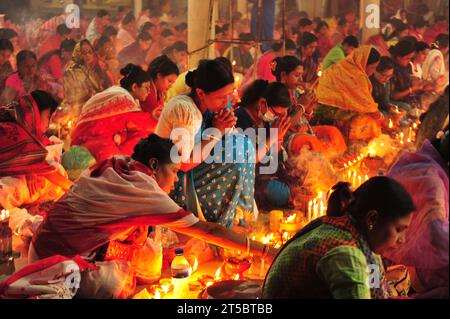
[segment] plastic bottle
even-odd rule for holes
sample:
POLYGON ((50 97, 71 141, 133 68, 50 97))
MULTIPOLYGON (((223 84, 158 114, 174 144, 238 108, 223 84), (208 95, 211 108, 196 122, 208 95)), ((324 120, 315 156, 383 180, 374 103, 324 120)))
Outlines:
POLYGON ((188 291, 189 278, 191 273, 190 265, 187 259, 185 258, 183 249, 175 249, 175 255, 176 255, 171 264, 172 283, 174 288, 173 289, 173 298, 176 299, 186 298, 188 291))

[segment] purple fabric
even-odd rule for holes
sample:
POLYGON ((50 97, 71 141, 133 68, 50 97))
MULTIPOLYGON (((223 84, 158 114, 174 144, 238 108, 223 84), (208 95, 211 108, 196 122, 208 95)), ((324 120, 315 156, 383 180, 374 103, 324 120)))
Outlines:
POLYGON ((417 210, 413 216, 410 227, 406 233, 406 243, 386 257, 397 263, 415 268, 420 281, 427 292, 442 287, 448 287, 449 273, 449 185, 448 172, 444 169, 445 165, 439 154, 429 141, 425 141, 424 145, 421 150, 416 153, 404 153, 391 170, 388 175, 398 181, 411 195, 417 210))

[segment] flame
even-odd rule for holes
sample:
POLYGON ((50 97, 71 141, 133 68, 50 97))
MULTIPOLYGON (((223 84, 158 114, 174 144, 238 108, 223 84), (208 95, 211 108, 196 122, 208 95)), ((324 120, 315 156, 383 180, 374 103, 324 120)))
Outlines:
POLYGON ((372 155, 372 157, 376 155, 376 150, 373 148, 369 148, 369 151, 368 152, 371 157, 372 155))
POLYGON ((168 285, 161 285, 161 288, 164 294, 167 294, 169 292, 170 288, 170 286, 168 285))
POLYGON ((233 60, 232 62, 232 66, 235 67, 237 64, 236 60, 233 60))
POLYGON ((68 123, 68 128, 70 129, 72 126, 73 122, 71 119, 68 123))
POLYGON ((161 295, 159 291, 160 290, 156 290, 154 294, 154 299, 161 299, 161 295))
POLYGON ((321 77, 323 74, 323 72, 322 71, 318 71, 317 75, 319 76, 317 77, 321 77))
MULTIPOLYGON (((290 224, 291 223, 295 222, 296 218, 297 218, 297 214, 292 214, 294 215, 289 216, 286 221, 286 223, 290 224)), ((273 235, 272 233, 271 235, 273 235)))
POLYGON ((2 210, 0 215, 0 219, 2 222, 10 217, 10 213, 9 210, 5 209, 7 210, 2 210))
POLYGON ((194 259, 193 265, 191 267, 191 274, 195 272, 196 271, 197 271, 199 264, 197 259, 194 255, 193 259, 194 259))
POLYGON ((233 278, 233 280, 237 281, 238 280, 240 279, 240 275, 238 274, 236 274, 233 278))
POLYGON ((209 281, 206 283, 206 287, 209 287, 213 285, 214 283, 215 282, 209 281))
POLYGON ((389 121, 389 128, 392 129, 393 127, 393 122, 391 118, 389 121))
POLYGON ((221 267, 219 267, 216 272, 214 278, 216 279, 214 280, 218 280, 220 279, 221 271, 221 267))

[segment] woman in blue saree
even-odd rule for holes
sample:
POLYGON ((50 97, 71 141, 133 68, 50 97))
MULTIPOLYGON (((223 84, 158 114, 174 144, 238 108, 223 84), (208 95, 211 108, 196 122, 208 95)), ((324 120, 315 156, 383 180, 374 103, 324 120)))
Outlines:
POLYGON ((156 134, 164 138, 171 138, 184 154, 188 154, 189 158, 184 157, 178 183, 172 196, 178 204, 193 212, 201 219, 218 223, 230 228, 237 222, 242 224, 244 222, 242 214, 236 214, 240 211, 253 213, 256 209, 254 202, 255 151, 250 140, 243 134, 232 129, 236 123, 236 118, 231 110, 230 100, 234 87, 234 79, 229 61, 220 58, 215 60, 202 60, 196 70, 187 74, 186 83, 192 90, 191 94, 178 96, 172 99, 163 110, 156 129, 156 134))

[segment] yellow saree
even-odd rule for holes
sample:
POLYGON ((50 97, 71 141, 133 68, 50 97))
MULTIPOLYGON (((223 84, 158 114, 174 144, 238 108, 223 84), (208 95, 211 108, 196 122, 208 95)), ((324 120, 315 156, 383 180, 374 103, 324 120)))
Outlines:
POLYGON ((372 97, 372 86, 370 80, 365 71, 367 62, 372 48, 372 46, 362 46, 345 59, 327 69, 320 80, 316 90, 316 94, 320 104, 336 107, 340 109, 360 113, 373 113, 378 111, 378 106, 372 97))

